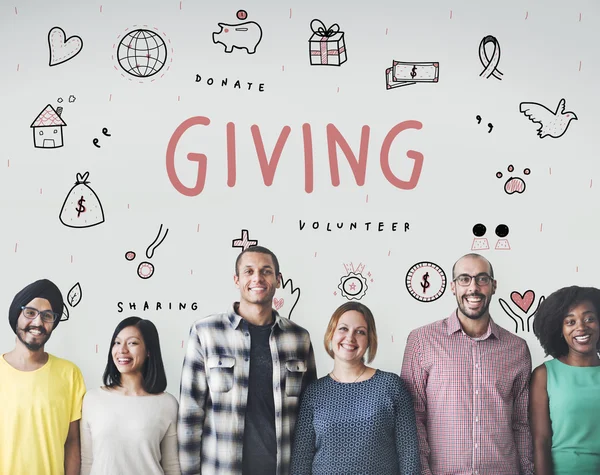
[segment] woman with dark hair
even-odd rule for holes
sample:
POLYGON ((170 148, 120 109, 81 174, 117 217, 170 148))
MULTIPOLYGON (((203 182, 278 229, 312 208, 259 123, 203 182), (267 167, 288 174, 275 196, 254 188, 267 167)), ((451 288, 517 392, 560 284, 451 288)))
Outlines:
POLYGON ((334 360, 333 370, 328 375, 313 382, 304 393, 297 422, 292 457, 291 475, 322 475, 336 473, 347 475, 420 475, 420 468, 415 416, 411 397, 398 375, 369 367, 365 363, 373 362, 377 349, 377 335, 374 318, 369 308, 358 302, 349 302, 342 305, 333 313, 324 337, 325 350, 334 360))
POLYGON ((177 399, 165 391, 167 383, 161 353, 157 329, 151 321, 135 317, 129 317, 120 322, 113 333, 103 380, 105 386, 90 391, 84 396, 81 426, 81 475, 131 474, 156 475, 162 474, 180 475, 176 429, 178 406, 177 399))
POLYGON ((600 474, 600 326, 599 322, 600 302, 600 288, 571 286, 554 292, 541 304, 534 320, 534 332, 546 353, 554 358, 545 362, 533 371, 530 390, 530 416, 534 450, 535 475, 569 475, 600 474))

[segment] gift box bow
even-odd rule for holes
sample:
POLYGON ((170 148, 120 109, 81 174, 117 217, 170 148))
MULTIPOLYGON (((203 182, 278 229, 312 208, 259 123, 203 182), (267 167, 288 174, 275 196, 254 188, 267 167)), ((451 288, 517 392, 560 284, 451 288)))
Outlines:
POLYGON ((340 26, 336 23, 332 24, 329 28, 326 28, 324 24, 318 19, 312 20, 310 25, 311 29, 315 35, 325 38, 332 37, 340 31, 340 26))

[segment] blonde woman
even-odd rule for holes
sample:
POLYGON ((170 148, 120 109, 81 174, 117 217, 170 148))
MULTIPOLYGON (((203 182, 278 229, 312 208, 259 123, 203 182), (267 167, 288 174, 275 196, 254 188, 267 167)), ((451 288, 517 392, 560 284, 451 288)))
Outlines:
POLYGON ((334 361, 333 369, 328 375, 312 383, 303 394, 300 411, 296 427, 291 470, 291 475, 316 475, 338 473, 349 475, 419 475, 420 471, 415 415, 410 395, 397 375, 367 366, 375 357, 377 349, 377 336, 374 318, 369 308, 358 302, 349 302, 339 307, 332 315, 324 339, 325 349, 334 361))

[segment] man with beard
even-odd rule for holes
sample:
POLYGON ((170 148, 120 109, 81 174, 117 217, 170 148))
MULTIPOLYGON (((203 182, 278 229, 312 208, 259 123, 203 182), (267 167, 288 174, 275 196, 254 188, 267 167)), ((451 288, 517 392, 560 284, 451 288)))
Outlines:
POLYGON ((451 289, 459 306, 448 318, 426 325, 411 332, 408 338, 402 369, 402 378, 412 394, 415 409, 423 475, 517 475, 529 475, 534 474, 532 447, 528 418, 529 381, 531 372, 531 356, 525 341, 496 324, 490 316, 489 306, 497 285, 492 266, 487 259, 477 254, 466 254, 453 265, 451 289))
POLYGON ((292 441, 302 390, 316 378, 314 355, 308 332, 288 319, 282 317, 272 307, 273 298, 281 280, 278 260, 272 251, 260 246, 252 246, 241 252, 236 261, 234 283, 240 291, 240 301, 233 304, 228 312, 209 316, 194 323, 190 332, 182 371, 179 408, 178 436, 181 471, 183 475, 288 475, 292 441))
POLYGON ((41 279, 27 286, 14 297, 9 309, 9 324, 17 336, 15 349, 0 356, 0 474, 23 474, 72 475, 80 473, 79 421, 81 417, 82 399, 85 393, 84 381, 79 368, 72 363, 45 352, 44 347, 60 320, 63 308, 62 294, 56 285, 49 280, 41 279))

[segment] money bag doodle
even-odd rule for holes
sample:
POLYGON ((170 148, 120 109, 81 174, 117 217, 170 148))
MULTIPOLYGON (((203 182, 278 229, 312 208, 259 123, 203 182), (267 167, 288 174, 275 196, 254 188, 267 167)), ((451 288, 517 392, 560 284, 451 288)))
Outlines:
POLYGON ((88 186, 88 180, 89 172, 82 174, 77 173, 76 178, 76 182, 69 192, 62 206, 59 217, 60 220, 65 226, 75 228, 85 228, 95 226, 104 222, 104 214, 103 209, 98 197, 91 187, 88 186))

